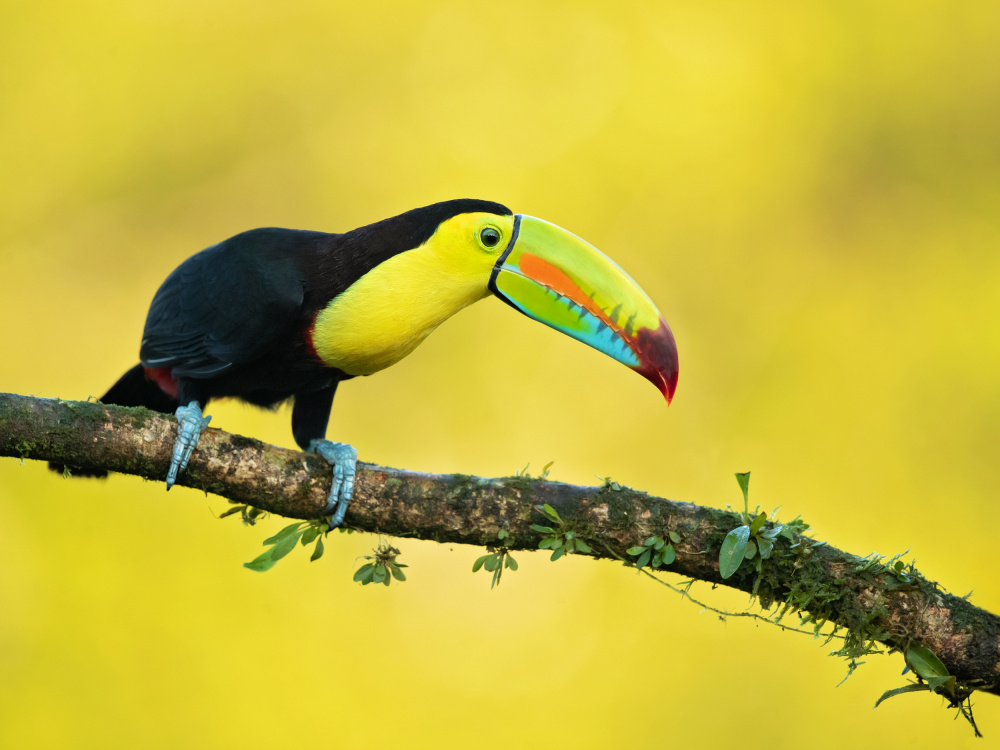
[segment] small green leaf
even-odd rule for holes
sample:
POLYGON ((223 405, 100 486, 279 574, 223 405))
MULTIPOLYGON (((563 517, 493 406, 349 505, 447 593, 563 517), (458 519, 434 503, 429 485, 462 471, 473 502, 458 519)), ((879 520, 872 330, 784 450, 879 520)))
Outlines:
POLYGON ((662 563, 663 559, 663 554, 662 556, 663 549, 654 552, 651 562, 651 567, 656 568, 660 567, 662 563))
POLYGON ((679 543, 682 540, 678 532, 671 530, 668 534, 670 541, 675 544, 679 543))
POLYGON ((397 580, 401 582, 406 580, 406 577, 402 570, 396 565, 391 565, 390 570, 393 577, 397 580))
POLYGON ((643 544, 647 547, 651 547, 655 545, 659 538, 655 536, 650 536, 643 544))
POLYGON ((273 559, 278 560, 285 556, 294 549, 300 537, 301 531, 293 531, 282 538, 275 543, 272 549, 272 555, 273 559))
POLYGON ((266 551, 250 562, 246 562, 243 566, 248 569, 258 572, 264 572, 270 569, 277 561, 272 559, 271 554, 273 549, 266 551))
POLYGON ((750 539, 746 545, 745 554, 745 558, 748 560, 753 559, 757 552, 757 546, 754 539, 750 539))
POLYGON ((510 568, 512 571, 516 571, 518 569, 518 565, 515 559, 511 556, 507 554, 505 562, 505 566, 510 568))
POLYGON ((756 535, 760 530, 763 526, 767 519, 766 513, 762 513, 756 517, 750 525, 750 529, 751 535, 756 535))
POLYGON ((240 505, 231 508, 219 515, 220 520, 221 519, 234 514, 239 513, 245 510, 246 506, 240 505))
POLYGON ((570 531, 565 533, 564 537, 568 540, 572 540, 577 536, 577 532, 573 531, 570 531))
POLYGON ((317 526, 311 526, 304 531, 301 537, 301 543, 304 547, 316 540, 322 530, 317 526))
POLYGON ((503 540, 509 537, 509 532, 504 529, 499 530, 499 531, 497 536, 499 540, 503 540))
POLYGON ((929 688, 940 695, 955 695, 955 686, 958 685, 958 678, 953 675, 950 677, 932 677, 926 682, 929 688))
POLYGON ((738 569, 743 561, 750 532, 749 526, 743 525, 728 533, 721 546, 719 560, 720 576, 724 579, 731 577, 738 569))
POLYGON ((472 568, 472 572, 478 572, 483 566, 487 559, 488 555, 484 555, 476 559, 472 568))
POLYGON ((366 563, 359 568, 354 574, 353 579, 355 582, 362 581, 366 577, 371 577, 371 573, 374 566, 372 563, 366 563))
POLYGON ((946 678, 950 676, 946 667, 930 649, 917 645, 908 648, 906 654, 906 663, 923 679, 929 681, 937 676, 946 678))
POLYGON ((748 487, 750 475, 750 472, 735 473, 737 481, 742 491, 745 501, 748 502, 748 487))
POLYGON ((550 469, 554 463, 554 459, 544 466, 542 471, 541 478, 544 479, 548 476, 550 469))
POLYGON ((675 561, 676 557, 676 553, 674 547, 671 545, 667 545, 662 551, 662 565, 670 565, 675 561))
POLYGON ((310 558, 311 562, 318 560, 324 553, 325 548, 323 540, 321 536, 317 539, 313 554, 310 558))
POLYGON ((556 561, 565 554, 566 550, 565 546, 560 546, 555 548, 552 555, 550 557, 550 561, 556 561))
POLYGON ((769 539, 761 537, 757 539, 757 545, 758 545, 761 558, 766 559, 770 556, 773 550, 773 542, 769 539))
POLYGON ((883 702, 888 699, 895 696, 910 692, 925 691, 929 689, 926 685, 918 684, 910 684, 905 686, 887 691, 879 698, 874 706, 875 709, 883 702))
POLYGON ((302 522, 298 522, 285 527, 276 534, 266 539, 262 543, 263 545, 276 544, 282 539, 295 532, 302 525, 302 522))
POLYGON ((543 538, 539 544, 539 549, 545 549, 554 548, 560 544, 560 540, 555 537, 547 537, 543 538))
POLYGON ((643 546, 635 546, 627 549, 627 554, 635 556, 641 555, 645 552, 647 548, 643 546))
POLYGON ((378 564, 373 567, 372 574, 372 580, 376 583, 380 583, 384 581, 388 575, 388 572, 383 564, 378 564))
POLYGON ((645 566, 649 563, 651 555, 651 551, 647 548, 645 552, 640 556, 636 562, 636 567, 641 568, 645 566))
POLYGON ((656 539, 658 540, 654 543, 653 548, 658 551, 662 549, 665 543, 663 539, 656 539))
POLYGON ((549 534, 555 533, 555 530, 551 527, 533 524, 529 527, 533 530, 540 533, 549 534))
POLYGON ((543 512, 549 517, 558 523, 562 524, 562 519, 552 506, 546 503, 542 507, 543 512))
POLYGON ((577 551, 584 553, 592 553, 592 548, 581 539, 575 539, 575 546, 577 551))
POLYGON ((902 560, 898 560, 894 565, 894 569, 897 571, 902 571, 905 566, 902 560))
POLYGON ((490 572, 495 571, 498 566, 499 562, 496 553, 487 555, 487 558, 484 564, 485 569, 490 572))

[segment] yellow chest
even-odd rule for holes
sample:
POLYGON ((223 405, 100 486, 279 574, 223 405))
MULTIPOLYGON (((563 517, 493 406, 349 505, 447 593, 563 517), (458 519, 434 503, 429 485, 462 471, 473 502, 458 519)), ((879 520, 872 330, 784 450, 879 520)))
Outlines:
POLYGON ((410 353, 439 325, 450 316, 489 293, 482 278, 424 248, 401 253, 375 267, 333 300, 318 314, 312 333, 313 347, 324 362, 351 375, 368 375, 394 364, 410 353))

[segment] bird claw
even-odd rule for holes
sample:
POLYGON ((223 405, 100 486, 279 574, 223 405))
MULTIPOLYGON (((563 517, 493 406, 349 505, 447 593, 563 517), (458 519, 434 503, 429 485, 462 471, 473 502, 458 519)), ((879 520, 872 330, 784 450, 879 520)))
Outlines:
POLYGON ((340 526, 344 519, 349 502, 352 499, 356 472, 357 452, 353 446, 345 443, 339 443, 323 439, 324 440, 313 440, 310 445, 310 450, 326 460, 333 468, 333 481, 324 513, 331 513, 330 530, 340 526))
POLYGON ((211 416, 202 417, 202 411, 197 401, 192 401, 186 406, 181 406, 176 409, 175 415, 178 421, 178 434, 174 443, 171 463, 166 479, 167 491, 173 486, 177 478, 185 469, 202 432, 211 420, 211 416))

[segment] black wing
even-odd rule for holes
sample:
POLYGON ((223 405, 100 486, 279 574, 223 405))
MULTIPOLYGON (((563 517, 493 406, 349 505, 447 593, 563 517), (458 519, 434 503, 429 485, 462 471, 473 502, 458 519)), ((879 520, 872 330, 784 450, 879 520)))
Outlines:
POLYGON ((150 368, 171 367, 174 377, 211 378, 233 366, 255 360, 289 336, 296 335, 303 318, 304 283, 298 258, 321 238, 329 236, 318 232, 268 228, 248 231, 202 251, 182 263, 165 281, 155 295, 146 321, 140 353, 141 364, 150 368))

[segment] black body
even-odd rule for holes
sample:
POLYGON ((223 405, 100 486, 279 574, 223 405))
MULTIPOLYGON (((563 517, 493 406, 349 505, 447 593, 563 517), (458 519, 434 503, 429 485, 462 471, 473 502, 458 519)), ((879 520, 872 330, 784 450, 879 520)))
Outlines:
MULTIPOLYGON (((292 424, 296 444, 308 451, 311 441, 324 438, 337 384, 352 376, 324 364, 310 347, 309 331, 318 312, 370 270, 394 255, 420 246, 429 239, 442 221, 464 212, 512 214, 502 205, 485 201, 466 199, 434 204, 342 234, 273 228, 249 230, 208 248, 187 259, 168 276, 155 295, 146 320, 140 352, 141 364, 130 369, 101 399, 103 403, 150 408, 167 414, 194 401, 204 409, 212 398, 233 397, 269 408, 294 397, 292 424), (176 398, 160 386, 176 383, 176 398)), ((84 470, 73 470, 78 475, 101 475, 84 470)))

